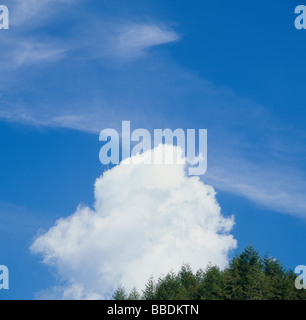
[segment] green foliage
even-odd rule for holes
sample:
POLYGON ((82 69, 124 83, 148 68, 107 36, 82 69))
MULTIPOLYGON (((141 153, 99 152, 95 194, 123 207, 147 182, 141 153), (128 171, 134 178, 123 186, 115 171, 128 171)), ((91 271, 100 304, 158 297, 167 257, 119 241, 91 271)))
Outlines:
POLYGON ((190 300, 306 300, 306 290, 297 290, 294 284, 296 277, 295 273, 291 270, 287 270, 279 260, 268 256, 261 258, 259 254, 253 246, 248 246, 241 254, 233 258, 226 269, 221 270, 216 266, 210 265, 204 270, 201 269, 194 273, 188 264, 184 264, 178 273, 171 271, 167 275, 160 277, 156 283, 152 275, 146 284, 141 296, 134 287, 129 296, 121 285, 113 294, 114 300, 190 300))
POLYGON ((172 271, 171 271, 164 277, 160 277, 157 284, 156 291, 156 300, 179 300, 180 296, 185 293, 184 292, 181 282, 178 276, 172 271))
POLYGON ((143 294, 142 296, 143 300, 155 300, 156 298, 156 287, 153 276, 151 276, 147 283, 145 287, 145 290, 143 290, 143 294))
POLYGON ((117 288, 113 294, 112 299, 115 300, 127 300, 128 296, 126 291, 124 287, 122 286, 121 285, 118 289, 117 288))
POLYGON ((263 262, 258 252, 252 246, 248 246, 240 255, 234 258, 231 262, 229 268, 225 272, 224 280, 225 284, 225 298, 229 299, 242 300, 260 300, 264 299, 267 288, 266 284, 266 280, 263 269, 263 262))
POLYGON ((206 300, 219 300, 223 298, 223 283, 222 274, 219 268, 216 266, 209 265, 206 269, 205 271, 199 271, 198 274, 198 282, 199 284, 197 292, 197 299, 206 300))
POLYGON ((140 295, 136 289, 135 286, 130 293, 128 297, 128 300, 140 300, 141 296, 140 295))

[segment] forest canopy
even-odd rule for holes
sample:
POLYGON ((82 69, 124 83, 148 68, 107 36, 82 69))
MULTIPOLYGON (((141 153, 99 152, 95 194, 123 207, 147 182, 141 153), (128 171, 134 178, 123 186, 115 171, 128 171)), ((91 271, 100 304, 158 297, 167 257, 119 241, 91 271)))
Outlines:
POLYGON ((296 274, 291 269, 286 269, 280 261, 267 255, 262 258, 253 246, 248 246, 241 254, 236 256, 230 261, 229 265, 226 269, 221 270, 216 266, 212 265, 208 265, 205 270, 200 269, 194 273, 188 264, 184 264, 178 273, 172 271, 156 280, 151 276, 145 285, 144 290, 140 293, 134 288, 131 292, 127 292, 125 288, 121 285, 113 294, 112 299, 115 300, 306 300, 306 290, 297 290, 295 287, 296 274))

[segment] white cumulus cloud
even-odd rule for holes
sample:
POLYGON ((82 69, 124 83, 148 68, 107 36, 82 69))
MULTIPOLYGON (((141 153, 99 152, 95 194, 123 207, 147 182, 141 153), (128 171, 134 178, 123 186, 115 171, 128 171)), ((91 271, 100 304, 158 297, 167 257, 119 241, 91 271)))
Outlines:
MULTIPOLYGON (((210 262, 223 268, 228 264, 228 252, 236 247, 236 241, 230 233, 234 223, 233 217, 223 218, 213 187, 204 184, 198 177, 186 177, 184 166, 179 164, 169 165, 149 165, 133 162, 129 165, 123 163, 105 172, 95 183, 95 201, 94 209, 79 206, 75 213, 67 218, 60 219, 50 230, 36 239, 31 247, 32 252, 42 254, 44 263, 54 267, 68 286, 52 288, 42 296, 59 299, 67 297, 76 299, 97 298, 108 298, 114 289, 121 284, 130 289, 134 286, 141 290, 151 274, 157 277, 172 270, 178 270, 183 263, 189 263, 194 269, 203 268, 210 262)), ((152 152, 161 152, 174 147, 161 145, 152 152)))

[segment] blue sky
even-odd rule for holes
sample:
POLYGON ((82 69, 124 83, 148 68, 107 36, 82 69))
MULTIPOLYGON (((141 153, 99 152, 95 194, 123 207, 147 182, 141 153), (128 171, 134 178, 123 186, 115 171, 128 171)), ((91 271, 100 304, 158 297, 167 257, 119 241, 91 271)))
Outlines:
POLYGON ((0 178, 0 264, 8 265, 10 272, 11 290, 0 292, 0 299, 33 299, 37 292, 57 284, 59 276, 53 268, 42 264, 40 256, 32 254, 29 248, 36 236, 52 227, 57 219, 71 215, 80 203, 90 206, 94 203, 94 181, 106 169, 99 161, 99 132, 106 127, 119 129, 123 120, 131 120, 133 128, 208 128, 208 170, 202 181, 214 187, 224 216, 234 215, 236 223, 232 232, 238 242, 238 247, 231 255, 239 252, 250 242, 263 254, 268 253, 280 259, 287 266, 292 268, 305 262, 304 250, 306 225, 305 106, 305 69, 306 31, 294 29, 295 7, 301 3, 297 1, 259 1, 247 3, 240 1, 144 1, 68 1, 31 0, 26 2, 1 0, 10 10, 10 30, 0 30, 1 51, 0 56, 0 133, 1 137, 0 178))

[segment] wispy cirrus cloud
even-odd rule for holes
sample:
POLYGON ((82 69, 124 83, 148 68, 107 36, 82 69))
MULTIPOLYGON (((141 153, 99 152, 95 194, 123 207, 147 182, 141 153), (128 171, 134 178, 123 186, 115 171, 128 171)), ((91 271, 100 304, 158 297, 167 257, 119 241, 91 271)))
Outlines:
POLYGON ((113 35, 110 42, 112 51, 114 54, 120 57, 126 57, 128 58, 138 56, 145 54, 146 49, 156 46, 177 41, 179 40, 179 35, 174 31, 167 27, 158 25, 159 24, 144 23, 146 24, 129 24, 121 26, 116 34, 113 35))
POLYGON ((43 62, 44 63, 52 61, 59 60, 63 59, 66 51, 65 47, 57 47, 57 44, 52 45, 51 43, 45 44, 41 42, 37 42, 30 39, 26 41, 21 43, 20 42, 18 47, 11 54, 12 61, 17 68, 24 65, 43 62))
POLYGON ((68 6, 74 5, 78 3, 83 0, 29 0, 25 1, 19 0, 11 0, 8 4, 12 12, 11 17, 11 22, 15 27, 21 26, 27 24, 27 27, 33 27, 38 25, 43 24, 48 20, 53 18, 55 14, 59 14, 60 10, 68 6))
MULTIPOLYGON (((49 34, 39 35, 34 32, 35 24, 25 32, 19 27, 5 34, 1 34, 3 46, 0 58, 3 80, 0 90, 1 100, 0 117, 7 121, 24 123, 36 126, 57 127, 96 133, 107 127, 119 128, 123 119, 131 120, 134 126, 145 127, 149 129, 170 127, 208 128, 209 136, 209 161, 206 179, 220 190, 236 193, 253 201, 277 211, 285 212, 304 217, 306 204, 304 192, 306 188, 305 175, 300 161, 306 157, 302 150, 306 138, 294 128, 288 128, 264 107, 234 93, 230 89, 218 87, 203 77, 186 70, 160 55, 150 55, 150 50, 157 46, 170 44, 180 40, 179 34, 165 23, 159 21, 132 19, 123 21, 117 17, 101 22, 96 16, 91 20, 92 15, 83 16, 87 19, 87 28, 83 30, 78 19, 70 21, 69 31, 59 36, 49 34)), ((59 10, 64 5, 76 5, 78 1, 65 2, 60 0, 53 2, 48 0, 39 2, 15 1, 16 9, 26 19, 36 16, 39 22, 47 24, 53 16, 40 20, 44 15, 41 11, 48 12, 59 10), (35 8, 31 11, 31 3, 35 8)), ((19 20, 20 25, 27 20, 19 20)))
POLYGON ((306 178, 304 172, 287 164, 270 161, 265 160, 258 163, 251 161, 246 157, 236 156, 235 158, 227 159, 222 159, 214 157, 209 170, 204 178, 206 182, 211 184, 219 190, 236 194, 246 198, 257 204, 260 207, 267 208, 278 212, 291 214, 301 218, 306 218, 306 203, 305 198, 306 178))
MULTIPOLYGON (((101 129, 110 127, 120 130, 121 120, 131 120, 133 128, 142 127, 149 129, 170 127, 175 128, 208 128, 209 150, 208 172, 203 179, 221 191, 234 193, 251 200, 255 203, 273 210, 305 218, 306 209, 305 194, 306 184, 304 174, 299 163, 292 167, 292 156, 296 162, 304 157, 302 146, 306 139, 293 128, 286 128, 280 124, 276 117, 251 101, 238 96, 229 90, 217 87, 208 81, 182 70, 176 66, 167 65, 151 60, 151 66, 147 66, 147 60, 131 62, 132 69, 120 70, 103 66, 95 72, 89 72, 88 77, 83 79, 70 79, 70 85, 75 87, 74 94, 67 96, 61 80, 54 86, 55 78, 39 83, 40 93, 49 93, 42 99, 35 89, 28 98, 32 105, 25 104, 24 99, 19 99, 18 103, 8 104, 6 99, 0 111, 0 116, 8 121, 19 122, 36 126, 66 128, 98 134, 101 129), (48 92, 50 87, 53 87, 54 95, 48 92), (288 138, 279 140, 280 135, 288 138), (92 81, 87 81, 92 76, 92 81)), ((85 75, 89 71, 83 69, 85 75)))

